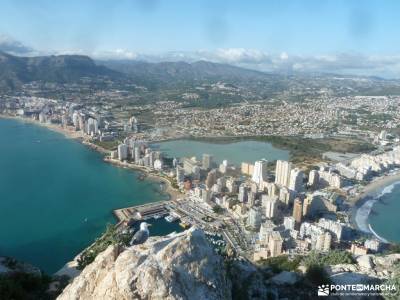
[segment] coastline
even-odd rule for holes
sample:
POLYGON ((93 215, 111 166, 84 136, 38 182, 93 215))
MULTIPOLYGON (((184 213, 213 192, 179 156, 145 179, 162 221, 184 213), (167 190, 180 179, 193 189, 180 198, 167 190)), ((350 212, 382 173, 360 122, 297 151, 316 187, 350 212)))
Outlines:
POLYGON ((377 178, 362 188, 361 192, 357 196, 352 198, 349 202, 353 206, 351 210, 351 221, 354 227, 363 232, 374 235, 379 241, 386 243, 390 243, 390 242, 376 233, 371 226, 368 221, 370 213, 374 205, 383 194, 391 192, 391 187, 396 184, 400 183, 400 171, 377 178))
MULTIPOLYGON (((79 142, 93 150, 98 152, 104 155, 108 155, 110 151, 104 148, 93 143, 80 131, 76 131, 72 129, 72 127, 63 128, 63 127, 57 124, 41 123, 35 120, 18 116, 15 116, 0 114, 0 118, 7 119, 11 119, 43 127, 53 131, 59 133, 63 134, 66 138, 75 140, 79 142)), ((117 160, 113 160, 106 157, 102 160, 115 166, 134 170, 142 172, 146 175, 145 178, 152 181, 158 181, 163 183, 166 187, 163 192, 168 195, 170 200, 175 200, 179 196, 183 196, 180 192, 173 188, 169 180, 163 177, 153 173, 152 174, 150 169, 132 164, 127 163, 117 160)))
MULTIPOLYGON (((43 127, 47 129, 61 134, 66 138, 75 140, 79 142, 93 150, 105 155, 107 155, 111 152, 106 149, 92 143, 90 141, 82 132, 73 130, 72 127, 68 128, 64 128, 57 124, 41 123, 32 119, 15 116, 0 114, 0 119, 8 119, 43 127)), ((150 169, 125 162, 122 162, 118 160, 113 160, 106 156, 102 159, 105 163, 109 163, 117 167, 130 169, 141 173, 145 175, 143 179, 164 184, 162 192, 168 195, 169 197, 168 201, 177 199, 178 197, 183 195, 177 190, 173 188, 170 181, 166 178, 153 173, 155 171, 150 169)), ((67 262, 57 271, 52 275, 59 276, 66 275, 71 278, 76 277, 81 272, 77 268, 77 260, 82 252, 87 248, 84 248, 72 260, 67 262)), ((116 219, 116 226, 118 226, 121 221, 115 213, 115 211, 121 209, 121 206, 112 210, 114 218, 116 219)), ((153 200, 148 203, 154 202, 153 200)))

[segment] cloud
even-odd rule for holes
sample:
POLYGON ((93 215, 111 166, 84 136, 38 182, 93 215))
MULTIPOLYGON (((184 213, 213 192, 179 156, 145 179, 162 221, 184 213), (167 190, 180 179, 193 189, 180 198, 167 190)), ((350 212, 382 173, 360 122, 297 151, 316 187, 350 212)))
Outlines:
POLYGON ((0 51, 1 51, 16 55, 29 55, 34 53, 34 50, 18 41, 15 40, 9 36, 5 35, 0 35, 0 51))
POLYGON ((256 70, 270 72, 284 72, 288 73, 299 72, 313 72, 378 76, 392 78, 400 78, 400 54, 388 55, 369 55, 358 53, 335 53, 315 55, 303 55, 289 54, 284 51, 279 54, 271 54, 258 49, 238 48, 218 48, 214 50, 206 50, 202 49, 195 51, 174 51, 159 53, 140 53, 126 49, 119 48, 108 50, 97 50, 89 51, 82 49, 69 50, 47 51, 37 51, 6 35, 0 35, 0 50, 11 54, 23 56, 70 54, 74 54, 87 55, 95 59, 108 60, 139 60, 151 62, 178 61, 192 62, 202 60, 220 63, 224 63, 256 70))
POLYGON ((119 59, 127 59, 142 60, 150 62, 175 61, 181 61, 192 62, 202 60, 220 63, 225 63, 256 70, 270 72, 313 72, 364 75, 369 75, 387 77, 400 77, 400 55, 368 55, 357 53, 344 53, 313 55, 302 55, 288 54, 286 51, 279 54, 270 54, 257 49, 235 48, 219 48, 213 51, 207 50, 190 51, 182 52, 177 51, 154 54, 144 54, 132 52, 125 50, 117 50, 94 53, 90 54, 96 58, 119 59))

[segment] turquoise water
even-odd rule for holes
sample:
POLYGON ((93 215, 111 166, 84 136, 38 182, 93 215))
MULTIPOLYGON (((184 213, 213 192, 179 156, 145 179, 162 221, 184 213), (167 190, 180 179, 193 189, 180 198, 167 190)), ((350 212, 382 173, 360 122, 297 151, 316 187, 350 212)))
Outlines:
POLYGON ((389 241, 396 242, 400 242, 400 224, 399 220, 400 208, 400 183, 398 183, 385 188, 378 201, 375 203, 369 216, 369 222, 374 231, 380 236, 389 241))
POLYGON ((160 149, 171 157, 190 157, 195 156, 199 159, 201 159, 203 153, 212 154, 217 162, 222 162, 222 160, 227 159, 229 163, 239 165, 243 162, 252 162, 264 158, 271 161, 279 159, 285 160, 289 159, 289 151, 284 150, 273 147, 270 143, 250 140, 236 141, 228 143, 214 143, 202 141, 190 140, 174 140, 152 144, 153 146, 160 149))
POLYGON ((41 127, 13 120, 0 119, 0 255, 12 256, 35 265, 50 273, 56 271, 88 245, 103 232, 107 223, 116 222, 111 211, 116 208, 165 199, 165 195, 160 194, 158 183, 137 180, 137 173, 132 171, 115 167, 102 161, 102 156, 77 142, 66 138, 60 134, 41 127))

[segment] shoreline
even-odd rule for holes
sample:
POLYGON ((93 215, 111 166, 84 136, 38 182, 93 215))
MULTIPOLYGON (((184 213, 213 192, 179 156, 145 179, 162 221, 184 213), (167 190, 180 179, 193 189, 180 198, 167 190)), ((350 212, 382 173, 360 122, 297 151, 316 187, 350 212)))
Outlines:
MULTIPOLYGON (((98 152, 104 155, 108 155, 110 151, 91 142, 82 132, 73 130, 69 127, 65 128, 57 124, 45 123, 41 123, 35 120, 18 116, 15 116, 0 114, 0 118, 16 120, 43 127, 55 132, 62 134, 69 139, 73 139, 88 147, 93 150, 98 152)), ((144 179, 148 179, 151 181, 160 181, 166 184, 166 189, 162 192, 167 193, 171 201, 172 200, 176 199, 180 193, 175 189, 172 186, 169 180, 163 177, 156 174, 151 173, 150 169, 132 164, 122 162, 104 157, 102 161, 112 164, 117 167, 127 168, 136 171, 142 172, 146 175, 144 179)))
MULTIPOLYGON (((32 119, 15 116, 0 114, 0 119, 7 119, 14 120, 34 125, 43 127, 47 129, 61 134, 68 139, 73 139, 95 151, 99 152, 100 154, 107 155, 111 152, 100 146, 94 144, 89 141, 82 132, 73 130, 68 128, 64 128, 57 124, 41 123, 32 119)), ((113 164, 115 167, 131 169, 131 170, 145 174, 144 180, 146 179, 150 181, 164 184, 165 188, 160 192, 168 195, 168 201, 174 200, 184 195, 172 187, 171 182, 167 179, 156 174, 151 173, 152 170, 139 166, 117 160, 113 160, 105 155, 102 162, 113 164)), ((66 262, 59 270, 53 273, 53 276, 59 276, 66 275, 72 278, 76 277, 81 271, 77 269, 77 260, 81 253, 88 247, 84 247, 71 261, 66 262)), ((112 213, 116 221, 116 226, 120 225, 120 220, 114 212, 122 208, 113 208, 112 213)), ((154 201, 150 201, 149 203, 156 202, 154 201)))
POLYGON ((400 172, 399 170, 394 173, 382 176, 377 178, 362 188, 361 192, 357 196, 353 198, 349 201, 352 206, 351 211, 351 222, 355 228, 365 233, 370 234, 374 236, 379 240, 384 243, 391 243, 383 237, 377 234, 373 229, 369 222, 369 216, 372 209, 374 205, 383 194, 386 194, 385 189, 400 183, 400 172))

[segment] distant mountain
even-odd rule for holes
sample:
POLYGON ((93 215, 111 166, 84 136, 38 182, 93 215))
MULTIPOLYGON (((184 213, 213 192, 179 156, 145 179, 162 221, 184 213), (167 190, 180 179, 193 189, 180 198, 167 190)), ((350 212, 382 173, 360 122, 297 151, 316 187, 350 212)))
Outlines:
POLYGON ((225 64, 215 63, 204 61, 200 61, 192 63, 182 62, 165 62, 153 63, 141 61, 113 60, 107 61, 98 61, 98 63, 116 71, 126 74, 136 82, 145 86, 152 85, 157 87, 205 81, 205 80, 212 81, 252 80, 273 78, 278 76, 257 71, 225 64))
POLYGON ((76 55, 45 56, 37 57, 18 57, 0 51, 0 88, 8 88, 13 89, 24 83, 35 81, 40 81, 61 83, 76 82, 85 77, 96 79, 106 77, 114 80, 124 78, 123 74, 105 67, 96 65, 92 59, 86 56, 76 55))

